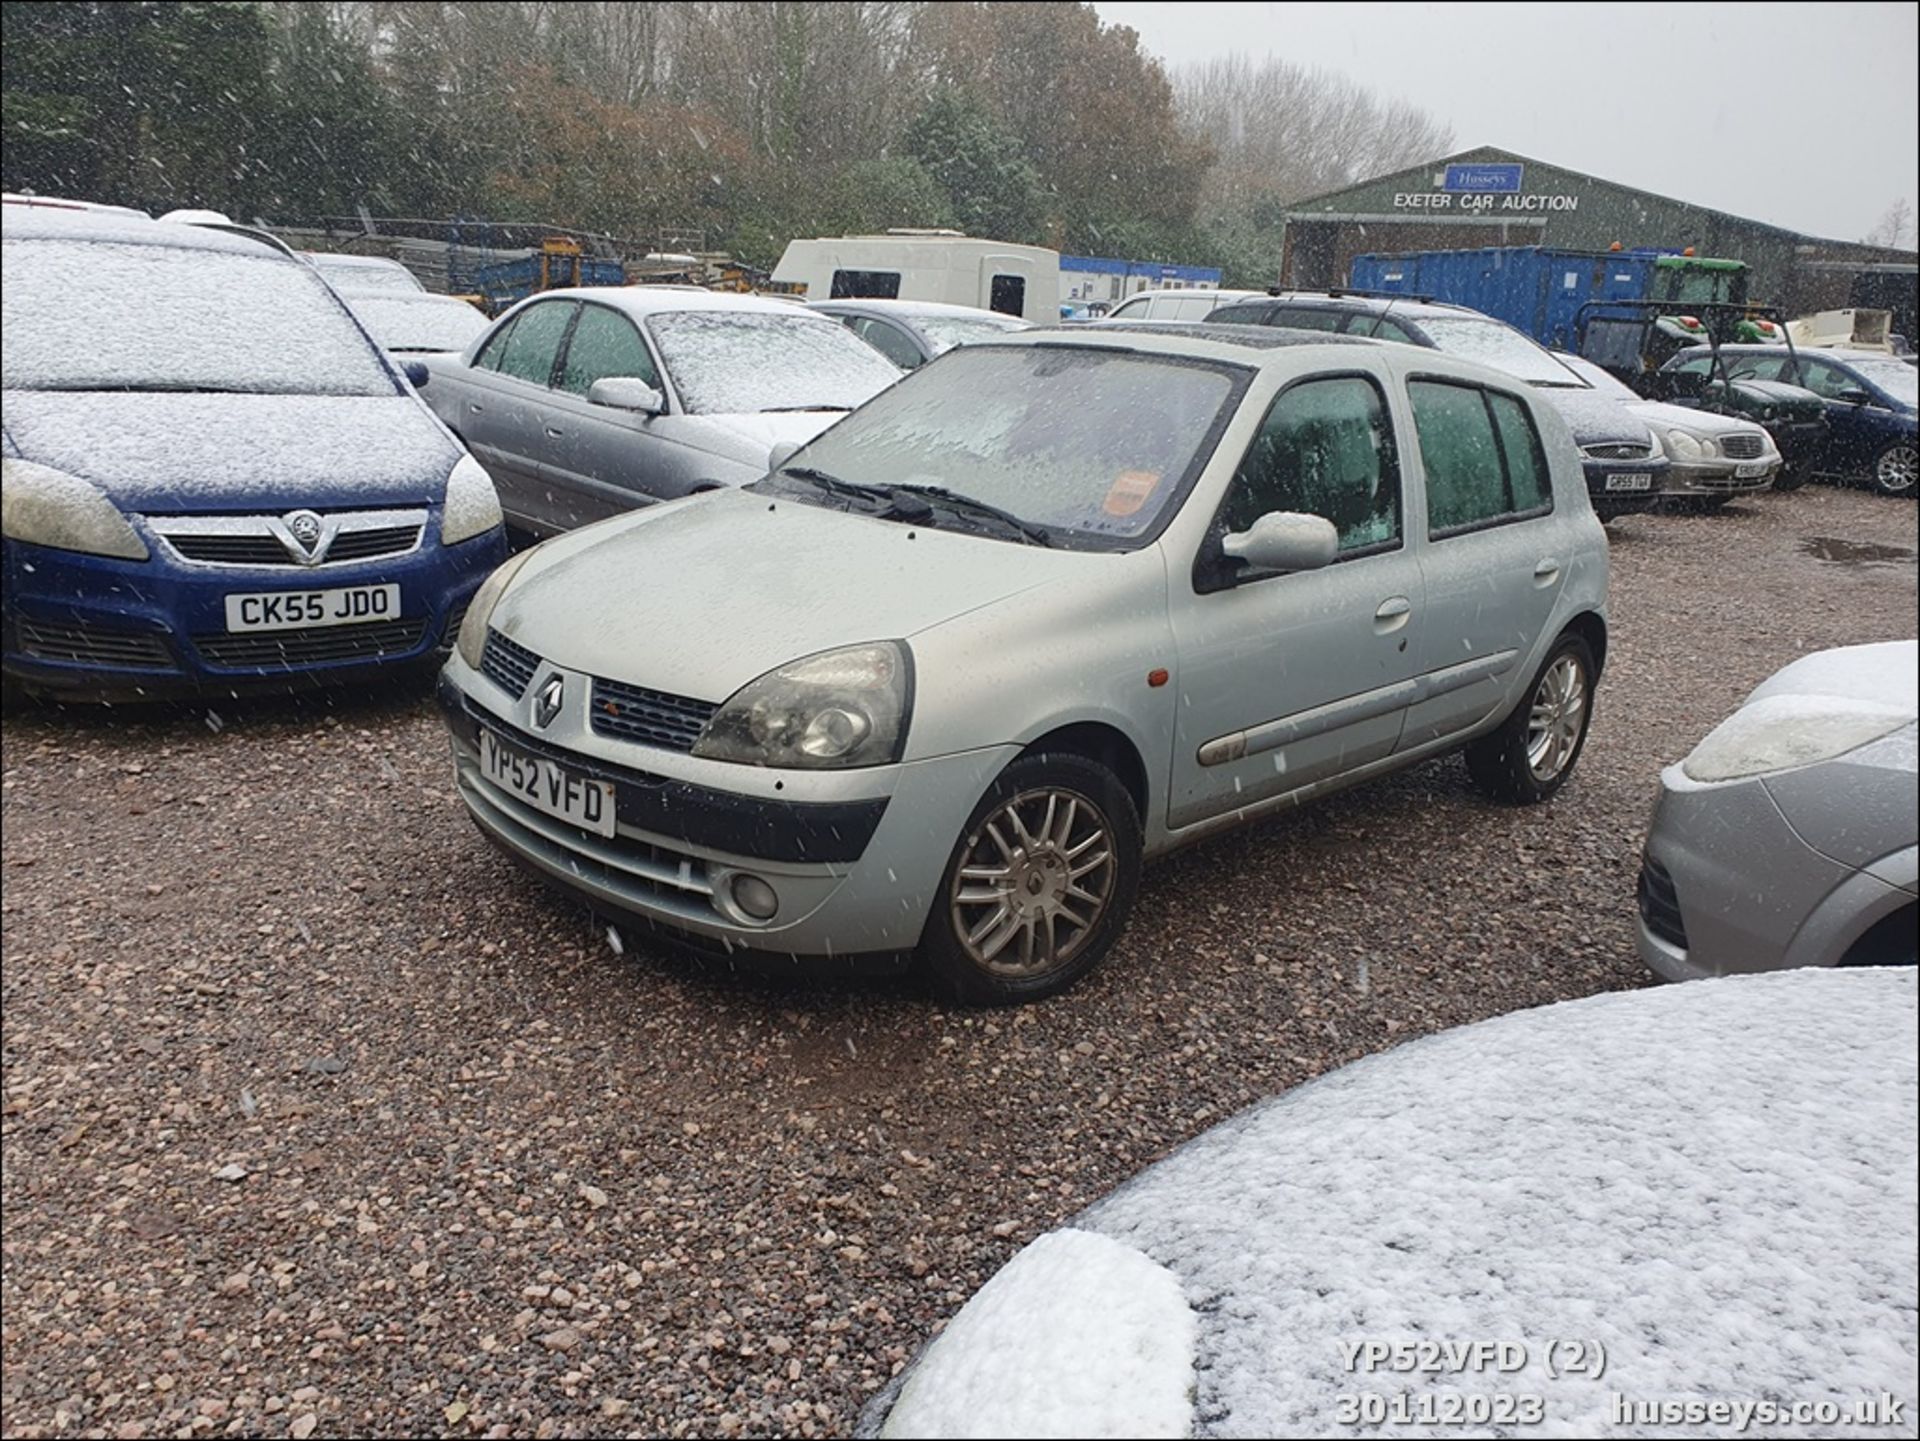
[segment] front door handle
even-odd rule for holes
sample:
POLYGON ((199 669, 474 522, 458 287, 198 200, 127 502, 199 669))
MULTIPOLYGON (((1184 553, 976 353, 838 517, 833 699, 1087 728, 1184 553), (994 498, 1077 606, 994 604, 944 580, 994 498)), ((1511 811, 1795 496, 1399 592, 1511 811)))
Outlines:
POLYGON ((479 403, 469 402, 468 407, 469 412, 473 414, 479 414, 483 413, 483 408, 479 403))
POLYGON ((1533 573, 1535 580, 1542 586, 1549 584, 1557 577, 1561 569, 1561 564, 1557 557, 1546 557, 1538 562, 1533 573))
POLYGON ((548 425, 545 429, 545 433, 547 437, 555 439, 563 438, 563 432, 559 429, 548 425))
POLYGON ((1382 601, 1375 613, 1374 628, 1378 634, 1388 634, 1405 626, 1412 612, 1410 600, 1403 596, 1395 596, 1382 601))

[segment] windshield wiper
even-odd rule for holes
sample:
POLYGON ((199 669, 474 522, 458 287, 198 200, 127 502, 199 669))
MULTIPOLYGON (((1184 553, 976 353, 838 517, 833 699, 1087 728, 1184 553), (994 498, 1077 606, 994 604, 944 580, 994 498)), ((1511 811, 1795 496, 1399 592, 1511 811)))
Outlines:
POLYGON ((849 412, 854 407, 843 404, 806 404, 802 405, 764 407, 757 413, 783 413, 828 412, 832 411, 849 412))
POLYGON ((891 500, 890 489, 846 480, 819 469, 805 466, 783 466, 776 473, 806 481, 831 494, 857 499, 884 502, 891 500))
POLYGON ((893 487, 894 491, 928 498, 958 513, 988 517, 1012 528, 1028 542, 1044 547, 1052 547, 1052 536, 1043 528, 1028 521, 1009 511, 969 496, 963 495, 941 486, 907 484, 893 487))

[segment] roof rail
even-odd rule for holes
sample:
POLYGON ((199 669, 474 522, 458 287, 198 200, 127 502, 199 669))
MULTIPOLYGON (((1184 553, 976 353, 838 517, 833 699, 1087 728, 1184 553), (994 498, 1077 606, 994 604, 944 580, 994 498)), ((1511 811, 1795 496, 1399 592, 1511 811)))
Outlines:
POLYGON ((1429 294, 1344 287, 1309 289, 1284 288, 1276 286, 1267 289, 1268 296, 1276 298, 1295 296, 1314 296, 1334 299, 1353 298, 1392 300, 1462 309, 1468 308, 1452 302, 1443 301, 1429 294))

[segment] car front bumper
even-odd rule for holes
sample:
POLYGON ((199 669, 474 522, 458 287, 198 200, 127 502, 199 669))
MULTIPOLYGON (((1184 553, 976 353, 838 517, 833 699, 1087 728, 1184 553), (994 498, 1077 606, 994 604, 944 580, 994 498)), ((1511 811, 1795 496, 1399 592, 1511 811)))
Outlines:
POLYGON ((1674 462, 1665 476, 1660 493, 1664 498, 1687 498, 1714 497, 1757 492, 1770 488, 1782 464, 1780 457, 1776 455, 1760 461, 1738 461, 1727 459, 1674 462), (1748 467, 1756 468, 1758 473, 1745 475, 1739 472, 1748 467))
POLYGON ((711 761, 593 732, 583 706, 591 679, 544 661, 518 701, 455 654, 442 672, 437 694, 451 737, 458 793, 482 832, 515 859, 596 908, 716 947, 813 958, 904 951, 917 944, 954 845, 976 801, 1019 747, 999 746, 899 764, 840 771, 786 771, 711 761), (536 809, 488 780, 481 767, 479 732, 483 725, 509 744, 616 789, 616 835, 604 837, 536 809), (575 704, 541 729, 530 719, 531 698, 551 672, 562 675, 575 704), (750 918, 733 898, 734 883, 752 876, 772 887, 779 906, 765 922, 750 918))
MULTIPOLYGON (((85 555, 9 540, 5 541, 5 618, 0 650, 7 678, 33 691, 74 699, 119 699, 239 693, 354 682, 425 665, 453 642, 466 605, 487 575, 505 558, 504 533, 497 529, 454 545, 424 544, 412 553, 320 568, 195 565, 173 559, 157 544, 144 562, 85 555), (389 621, 278 631, 228 632, 225 605, 229 594, 310 591, 390 583, 400 586, 399 614, 389 621)), ((429 522, 429 536, 438 530, 437 513, 429 522)))
POLYGON ((1693 783, 1676 764, 1661 774, 1661 790, 1646 842, 1638 890, 1636 928, 1639 953, 1650 968, 1669 981, 1779 969, 1837 959, 1809 949, 1807 923, 1830 894, 1859 874, 1809 847, 1791 827, 1759 777, 1711 784, 1693 783))

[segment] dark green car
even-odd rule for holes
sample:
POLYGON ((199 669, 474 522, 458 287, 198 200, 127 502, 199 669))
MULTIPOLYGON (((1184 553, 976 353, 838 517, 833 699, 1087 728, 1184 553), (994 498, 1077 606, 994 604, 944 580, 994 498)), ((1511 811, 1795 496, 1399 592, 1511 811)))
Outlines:
POLYGON ((1757 421, 1769 432, 1786 463, 1781 475, 1794 477, 1784 487, 1776 480, 1776 489, 1790 488, 1805 479, 1808 469, 1827 444, 1828 430, 1825 402, 1813 392, 1785 382, 1748 377, 1725 379, 1716 372, 1712 350, 1683 351, 1661 368, 1648 388, 1653 398, 1757 421))

